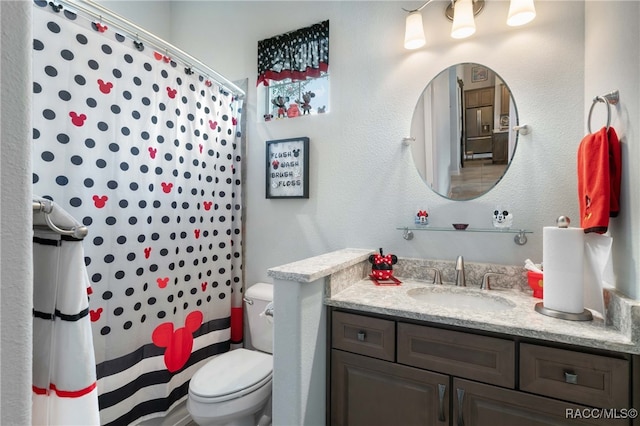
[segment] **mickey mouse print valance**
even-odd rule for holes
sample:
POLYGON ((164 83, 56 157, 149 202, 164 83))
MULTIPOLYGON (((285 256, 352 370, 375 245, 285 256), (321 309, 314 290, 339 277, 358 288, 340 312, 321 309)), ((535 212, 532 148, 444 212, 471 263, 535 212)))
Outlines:
POLYGON ((324 72, 328 72, 329 62, 329 19, 316 24, 267 39, 262 40, 258 42, 258 73, 257 86, 261 83, 268 87, 270 80, 279 81, 289 78, 293 80, 304 80, 309 77, 313 78, 318 77, 324 72))

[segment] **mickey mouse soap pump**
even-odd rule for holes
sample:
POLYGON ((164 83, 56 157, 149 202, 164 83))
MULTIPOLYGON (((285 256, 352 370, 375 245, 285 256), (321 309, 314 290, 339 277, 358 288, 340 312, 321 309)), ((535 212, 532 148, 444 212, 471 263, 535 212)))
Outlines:
POLYGON ((369 261, 372 265, 372 270, 371 277, 380 280, 387 280, 391 278, 393 274, 393 267, 392 265, 397 263, 398 259, 396 255, 390 254, 384 255, 382 247, 379 250, 379 254, 373 254, 369 256, 369 261))

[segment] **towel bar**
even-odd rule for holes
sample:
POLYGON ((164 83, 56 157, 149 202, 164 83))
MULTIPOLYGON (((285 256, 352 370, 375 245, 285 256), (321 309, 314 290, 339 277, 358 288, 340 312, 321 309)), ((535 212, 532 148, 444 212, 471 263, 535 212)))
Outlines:
POLYGON ((612 92, 602 95, 594 97, 589 113, 588 120, 588 129, 589 133, 592 133, 591 126, 591 120, 594 107, 597 103, 602 102, 607 105, 607 122, 606 126, 607 130, 609 129, 611 120, 611 111, 610 104, 616 105, 619 101, 619 91, 617 90, 612 91, 612 92))

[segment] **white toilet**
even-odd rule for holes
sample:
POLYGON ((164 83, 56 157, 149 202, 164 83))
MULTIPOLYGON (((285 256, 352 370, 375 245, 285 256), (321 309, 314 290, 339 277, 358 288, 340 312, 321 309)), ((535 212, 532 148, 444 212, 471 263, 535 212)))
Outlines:
POLYGON ((263 411, 271 400, 273 361, 272 357, 273 345, 273 336, 272 311, 266 312, 267 306, 273 299, 273 285, 265 283, 257 283, 247 289, 245 296, 245 305, 252 344, 256 350, 238 349, 219 355, 209 361, 194 374, 189 385, 187 408, 192 418, 198 425, 205 426, 223 425, 228 426, 257 426, 256 413, 263 411))

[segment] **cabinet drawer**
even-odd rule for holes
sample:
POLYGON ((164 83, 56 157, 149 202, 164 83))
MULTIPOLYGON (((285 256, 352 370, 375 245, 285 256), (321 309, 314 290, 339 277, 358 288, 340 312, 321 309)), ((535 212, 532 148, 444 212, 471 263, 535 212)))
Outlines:
POLYGON ((521 390, 593 406, 605 408, 622 408, 629 407, 629 388, 630 366, 627 360, 608 357, 523 343, 520 347, 520 386, 521 390))
POLYGON ((390 361, 395 361, 395 322, 393 321, 340 312, 333 312, 332 321, 332 347, 334 348, 369 356, 390 361))
POLYGON ((398 362, 447 374, 511 388, 515 388, 515 343, 507 340, 442 329, 403 323, 398 323, 398 362))

